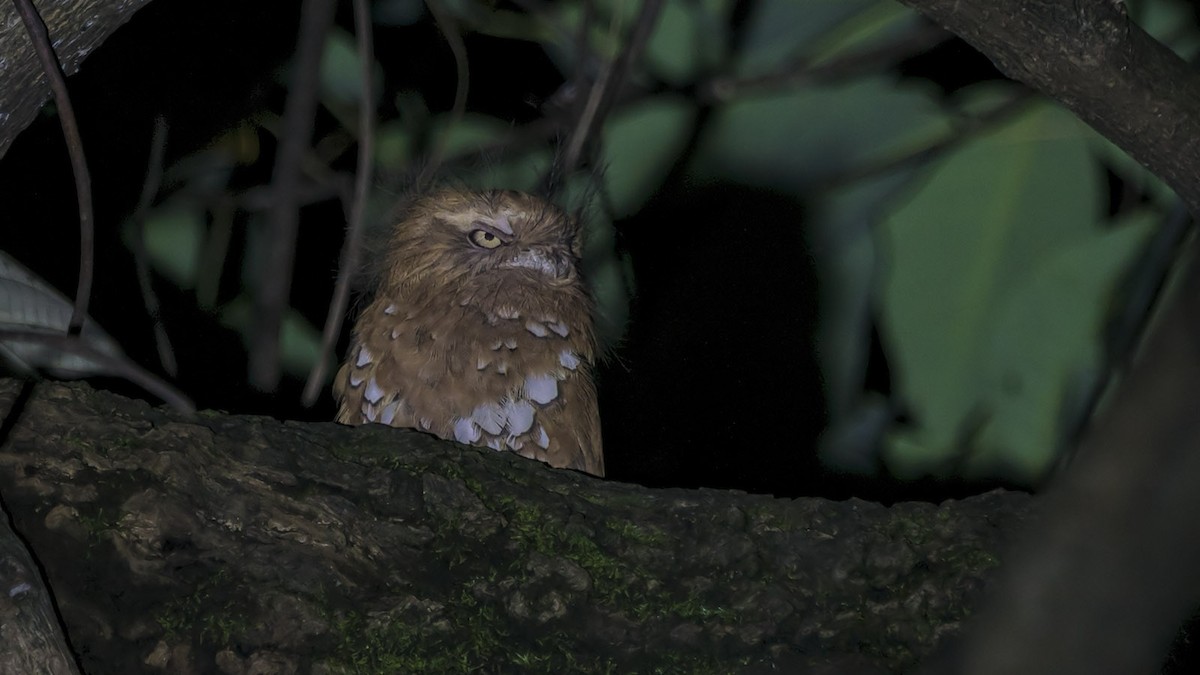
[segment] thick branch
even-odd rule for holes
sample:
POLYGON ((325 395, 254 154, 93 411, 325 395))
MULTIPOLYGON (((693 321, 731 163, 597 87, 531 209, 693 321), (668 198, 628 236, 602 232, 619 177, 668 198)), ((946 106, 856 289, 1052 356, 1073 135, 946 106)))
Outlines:
POLYGON ((1120 2, 1102 0, 901 0, 967 41, 992 60, 1002 72, 1054 98, 1165 181, 1188 203, 1193 213, 1200 213, 1200 76, 1191 66, 1128 19, 1120 2))
POLYGON ((0 617, 0 672, 34 675, 78 675, 73 656, 66 644, 49 595, 38 570, 24 544, 9 527, 7 513, 0 511, 0 617))
MULTIPOLYGON (((0 2, 0 159, 5 154, 12 141, 33 119, 50 94, 50 87, 34 52, 32 44, 11 2, 7 0, 0 2)), ((44 0, 35 3, 45 22, 60 62, 68 75, 77 72, 82 61, 149 0, 130 0, 119 2, 108 0, 44 0)))
POLYGON ((747 672, 753 666, 784 672, 896 672, 915 665, 959 625, 994 568, 1006 536, 1031 514, 1028 496, 1000 492, 942 505, 784 500, 732 492, 648 489, 590 478, 508 454, 461 446, 402 429, 290 423, 209 413, 190 418, 77 385, 40 383, 26 406, 13 411, 18 384, 0 380, 0 409, 10 430, 0 449, 0 486, 17 525, 44 566, 87 672, 269 672, 296 671, 296 664, 324 664, 332 672, 747 672))
MULTIPOLYGON (((979 675, 1010 673, 1069 675, 1103 672, 1154 672, 1178 627, 1200 597, 1194 571, 1200 564, 1200 539, 1193 520, 1200 507, 1200 427, 1194 413, 1200 379, 1200 269, 1193 246, 1187 274, 1107 410, 1102 410, 1070 470, 1049 493, 1046 513, 1012 557, 990 603, 983 608, 964 648, 931 672, 979 675)), ((993 60, 1001 70, 1058 100, 1176 189, 1194 213, 1200 213, 1200 79, 1186 63, 1127 20, 1121 3, 1108 0, 904 0, 965 39, 993 60)))

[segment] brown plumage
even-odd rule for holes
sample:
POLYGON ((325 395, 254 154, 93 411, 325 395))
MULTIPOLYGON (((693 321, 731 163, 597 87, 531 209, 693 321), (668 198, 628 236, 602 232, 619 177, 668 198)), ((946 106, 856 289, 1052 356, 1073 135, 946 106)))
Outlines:
POLYGON ((510 451, 557 466, 603 475, 604 467, 595 392, 590 372, 596 352, 590 299, 579 273, 579 224, 555 206, 533 196, 509 191, 478 192, 450 189, 418 199, 394 227, 386 247, 383 272, 373 297, 357 319, 350 348, 333 385, 339 403, 338 422, 349 424, 373 422, 420 429, 450 440, 510 451))

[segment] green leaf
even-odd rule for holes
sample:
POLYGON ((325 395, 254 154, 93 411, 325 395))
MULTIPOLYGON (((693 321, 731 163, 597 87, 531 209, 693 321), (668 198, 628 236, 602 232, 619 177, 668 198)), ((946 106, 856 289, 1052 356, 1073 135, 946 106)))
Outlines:
POLYGON ((759 73, 779 66, 799 53, 804 46, 810 45, 837 30, 839 26, 877 4, 879 0, 760 0, 748 21, 743 41, 743 46, 738 55, 736 71, 740 74, 759 73))
POLYGON ((442 156, 449 160, 477 155, 476 161, 467 168, 454 172, 454 177, 467 186, 479 189, 492 189, 497 188, 530 191, 537 185, 540 176, 545 172, 551 161, 551 151, 541 148, 530 151, 497 155, 489 152, 489 148, 499 148, 513 131, 511 124, 490 116, 479 114, 467 114, 455 122, 450 113, 444 113, 433 120, 435 143, 442 143, 442 156))
POLYGON ((456 19, 451 25, 457 24, 454 29, 464 33, 476 32, 504 39, 538 41, 546 37, 547 30, 541 13, 531 13, 500 9, 495 2, 479 2, 479 0, 436 0, 436 4, 444 14, 456 19))
POLYGON ((469 113, 456 120, 447 112, 433 121, 436 137, 444 155, 449 157, 476 152, 482 148, 502 140, 511 130, 511 126, 497 118, 486 115, 469 113))
POLYGON ((724 0, 706 0, 702 2, 687 2, 683 0, 670 0, 664 4, 654 31, 646 46, 645 59, 650 71, 666 82, 679 86, 692 82, 705 70, 716 66, 724 57, 728 19, 728 9, 724 0))
POLYGON ((811 87, 759 97, 747 97, 721 107, 711 118, 696 153, 694 169, 702 175, 731 177, 746 183, 791 191, 834 173, 860 168, 866 163, 878 161, 920 148, 949 128, 944 116, 921 89, 896 87, 895 83, 881 77, 860 79, 841 85, 811 87))
MULTIPOLYGON (((755 98, 747 98, 725 105, 713 115, 690 168, 696 175, 765 186, 788 193, 798 193, 838 172, 857 170, 874 163, 889 162, 922 149, 951 131, 946 115, 918 88, 899 88, 885 78, 871 78, 834 86, 817 86, 755 98)), ((803 196, 812 202, 812 217, 801 225, 809 236, 820 280, 821 314, 818 330, 819 357, 833 418, 849 410, 862 388, 869 335, 870 296, 877 266, 876 240, 870 227, 877 219, 881 204, 910 178, 911 169, 903 169, 803 196)))
MULTIPOLYGON (((906 34, 922 20, 918 13, 891 0, 876 0, 821 34, 814 39, 811 47, 807 51, 812 55, 814 62, 820 62, 835 56, 862 49, 885 38, 895 38, 906 34)), ((847 3, 835 3, 840 6, 847 3)))
POLYGON ((1095 364, 1098 330, 1114 283, 1149 230, 1145 221, 1108 229, 1100 227, 1100 175, 1089 150, 1090 133, 1065 111, 1047 105, 1038 107, 955 151, 936 166, 927 183, 885 221, 880 234, 891 257, 881 290, 885 350, 890 356, 900 395, 912 412, 913 427, 893 434, 887 453, 890 467, 902 477, 945 472, 967 452, 967 473, 994 475, 1005 467, 1016 480, 1034 481, 1051 463, 1056 447, 1059 408, 1070 378, 1095 364))
POLYGON ((280 339, 280 356, 284 372, 299 377, 306 377, 320 354, 321 333, 296 310, 290 308, 283 318, 280 339))
POLYGON ((198 205, 180 203, 162 206, 153 210, 148 214, 144 227, 144 240, 150 262, 154 268, 181 288, 195 288, 199 256, 206 232, 206 215, 198 205))
POLYGON ((338 28, 329 33, 326 39, 320 67, 320 84, 323 99, 341 104, 357 103, 361 97, 362 85, 360 61, 353 36, 338 28))
POLYGON ((985 363, 980 379, 995 395, 992 422, 983 429, 973 461, 982 466, 1006 466, 1023 480, 1042 476, 1055 459, 1064 399, 1078 376, 1094 372, 1102 356, 1100 334, 1116 282, 1152 232, 1160 215, 1146 210, 1124 220, 1118 227, 1095 231, 1059 251, 1014 288, 996 312, 995 333, 992 337, 994 358, 985 363))
MULTIPOLYGON (((667 0, 664 4, 639 64, 664 81, 681 86, 691 81, 705 69, 714 67, 724 59, 732 0, 667 0)), ((592 4, 591 20, 586 27, 590 49, 607 61, 617 60, 626 49, 642 10, 643 3, 620 0, 598 0, 592 4)), ((563 0, 548 6, 548 20, 554 29, 545 31, 544 48, 564 74, 574 72, 577 68, 579 27, 585 16, 583 2, 563 0)))
POLYGON ((1109 164, 1121 179, 1140 192, 1144 192, 1157 206, 1165 208, 1179 200, 1173 189, 1160 178, 1151 172, 1106 138, 1096 135, 1093 144, 1093 150, 1098 156, 1109 164))
POLYGON ((425 0, 377 0, 373 3, 371 12, 373 22, 380 25, 395 26, 406 26, 414 24, 425 15, 425 0))
POLYGON ((1188 61, 1200 46, 1200 34, 1194 18, 1194 8, 1191 3, 1179 0, 1147 0, 1139 2, 1126 1, 1130 19, 1153 37, 1169 47, 1182 58, 1188 61))
POLYGON ((413 141, 412 136, 405 124, 396 120, 381 123, 375 134, 375 158, 378 165, 385 168, 396 170, 404 168, 412 160, 413 150, 413 141))
MULTIPOLYGON (((295 309, 289 307, 284 313, 280 334, 280 359, 283 371, 290 375, 298 377, 306 377, 320 353, 320 332, 295 309)), ((238 332, 247 345, 254 325, 252 319, 253 304, 249 296, 243 293, 222 308, 220 314, 220 320, 223 325, 238 332)))
POLYGON ((608 121, 604 130, 604 181, 616 219, 636 212, 657 189, 679 157, 690 135, 695 112, 688 100, 671 96, 659 96, 641 103, 627 107, 608 121))
POLYGON ((815 334, 818 360, 821 368, 831 423, 837 424, 856 407, 863 392, 870 349, 876 278, 881 256, 873 227, 877 224, 879 212, 895 192, 911 180, 915 170, 910 168, 868 180, 862 180, 814 198, 812 218, 804 224, 811 251, 819 252, 812 258, 817 271, 820 314, 815 334))
MULTIPOLYGON (((599 0, 593 3, 591 18, 586 27, 589 48, 608 61, 617 58, 623 46, 623 37, 637 15, 641 3, 627 2, 620 0, 599 0)), ((558 28, 544 47, 563 73, 568 73, 574 69, 578 55, 578 36, 585 14, 583 2, 564 0, 547 7, 552 13, 548 19, 558 28)))

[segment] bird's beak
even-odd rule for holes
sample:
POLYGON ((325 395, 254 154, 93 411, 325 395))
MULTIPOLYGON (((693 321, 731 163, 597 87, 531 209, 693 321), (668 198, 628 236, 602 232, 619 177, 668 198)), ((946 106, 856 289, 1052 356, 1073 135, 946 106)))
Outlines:
POLYGON ((529 248, 521 251, 500 266, 507 268, 525 268, 538 272, 555 279, 561 279, 569 276, 572 269, 572 262, 570 257, 567 253, 556 248, 529 248))

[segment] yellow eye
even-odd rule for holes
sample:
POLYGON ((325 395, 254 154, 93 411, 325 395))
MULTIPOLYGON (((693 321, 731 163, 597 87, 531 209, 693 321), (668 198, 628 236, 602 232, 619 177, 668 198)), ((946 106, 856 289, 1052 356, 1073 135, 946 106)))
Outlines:
POLYGON ((475 245, 481 248, 488 249, 494 249, 500 246, 504 242, 496 235, 489 231, 481 229, 477 229, 470 232, 469 237, 470 241, 475 245))

